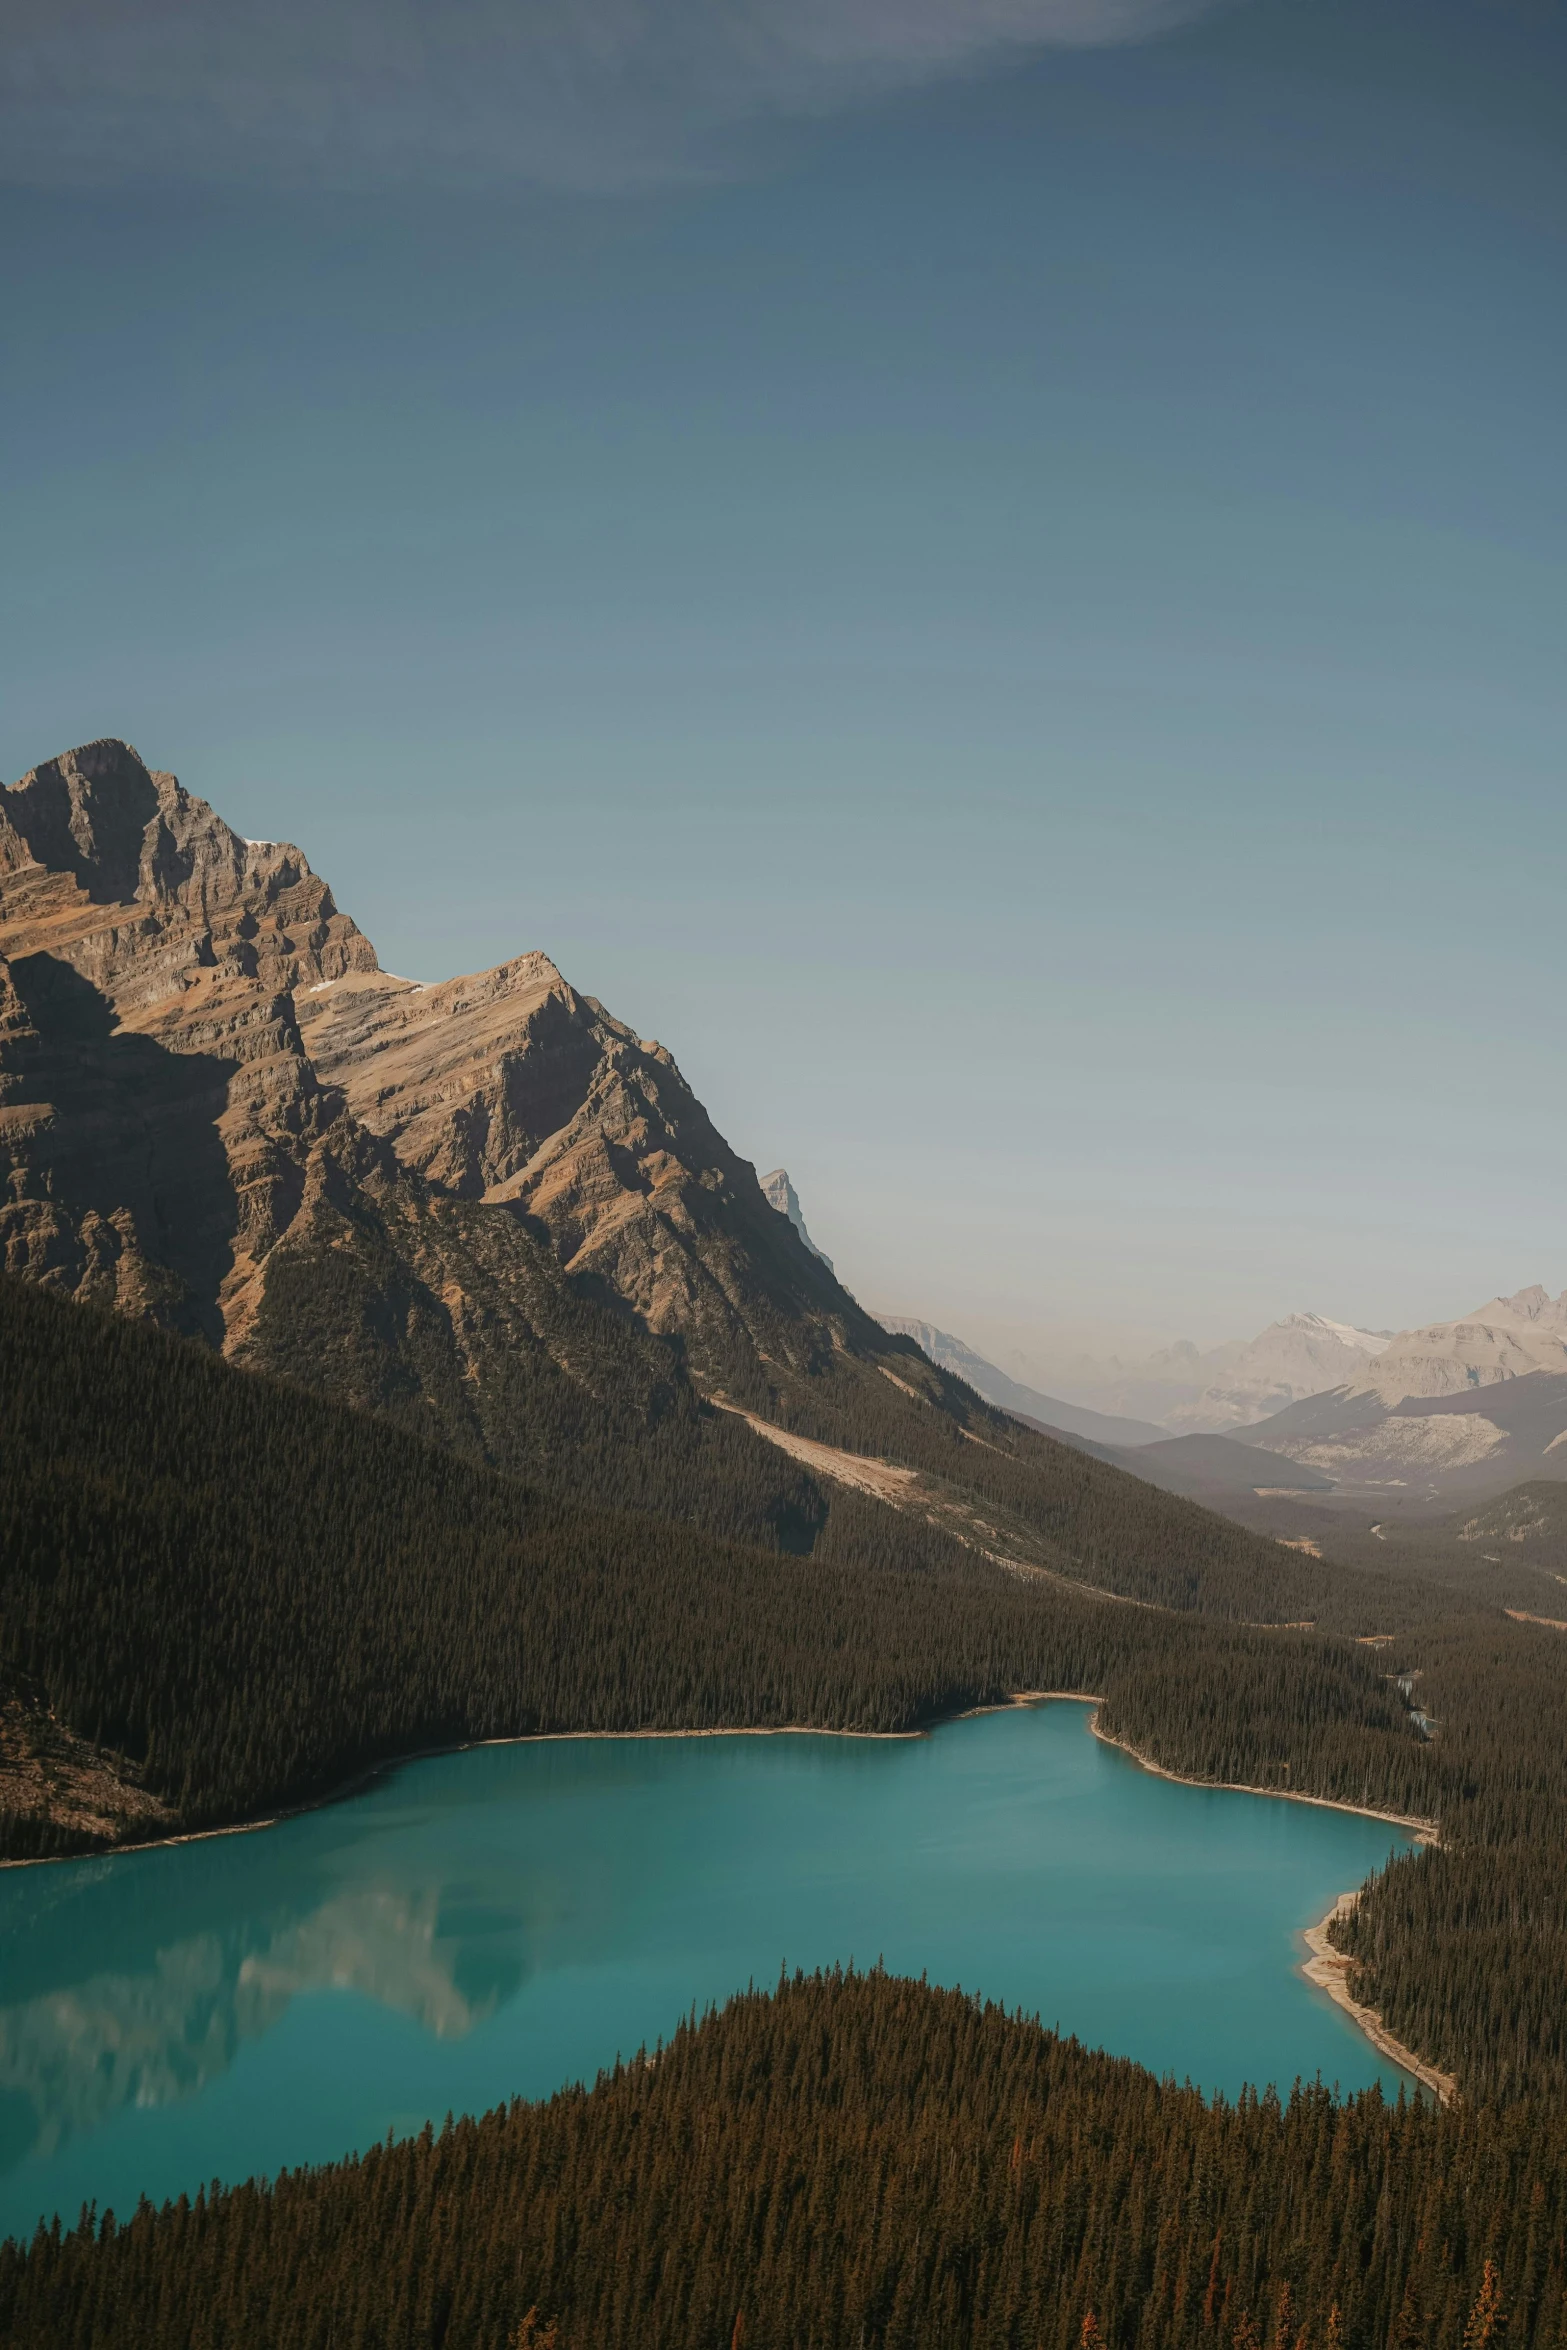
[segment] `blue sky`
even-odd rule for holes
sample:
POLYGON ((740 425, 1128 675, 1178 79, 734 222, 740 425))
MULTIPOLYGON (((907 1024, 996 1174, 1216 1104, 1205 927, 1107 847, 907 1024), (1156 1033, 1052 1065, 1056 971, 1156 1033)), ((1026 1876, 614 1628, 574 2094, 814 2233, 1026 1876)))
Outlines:
POLYGON ((840 10, 708 7, 391 10, 12 0, 24 66, 0 72, 6 556, 0 636, 5 773, 101 732, 122 733, 252 834, 297 838, 396 970, 436 977, 534 945, 677 1057, 740 1150, 792 1169, 816 1233, 863 1297, 1035 1350, 1243 1332, 1298 1306, 1387 1327, 1454 1312, 1534 1278, 1567 1285, 1562 1074, 1567 340, 1567 36, 1557 10, 1519 0, 1249 0, 1206 11, 1077 0, 860 0, 840 10))

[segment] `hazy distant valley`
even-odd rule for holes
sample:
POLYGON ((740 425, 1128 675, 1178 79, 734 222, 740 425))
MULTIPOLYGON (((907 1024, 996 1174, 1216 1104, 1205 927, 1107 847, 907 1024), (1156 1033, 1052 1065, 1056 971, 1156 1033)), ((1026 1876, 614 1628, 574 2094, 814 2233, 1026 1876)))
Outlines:
POLYGON ((1397 1334, 1360 1332, 1312 1314, 1292 1315, 1249 1342, 1233 1342, 1201 1356, 1183 1346, 1154 1359, 1145 1376, 1109 1388, 1113 1401, 1132 1396, 1169 1404, 1161 1422, 1134 1418, 1029 1388, 949 1333, 911 1317, 886 1316, 886 1327, 911 1335, 932 1360, 961 1377, 997 1406, 1083 1444, 1161 1484, 1285 1533, 1310 1527, 1294 1504, 1302 1498, 1359 1519, 1385 1512, 1434 1516, 1458 1498, 1483 1498, 1529 1478, 1567 1478, 1567 1292, 1554 1301, 1538 1284, 1454 1320, 1397 1334), (1216 1376, 1196 1395, 1152 1375, 1188 1357, 1216 1376))

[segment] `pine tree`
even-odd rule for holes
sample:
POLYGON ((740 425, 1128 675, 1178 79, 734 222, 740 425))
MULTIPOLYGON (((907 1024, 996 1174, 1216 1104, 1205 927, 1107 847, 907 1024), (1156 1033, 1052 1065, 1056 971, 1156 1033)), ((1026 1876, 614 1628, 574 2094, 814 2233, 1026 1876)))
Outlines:
POLYGON ((1504 2340, 1507 2322, 1500 2275, 1495 2260, 1487 2258, 1484 2265, 1481 2287, 1468 2319, 1463 2338, 1464 2350, 1492 2350, 1504 2340))

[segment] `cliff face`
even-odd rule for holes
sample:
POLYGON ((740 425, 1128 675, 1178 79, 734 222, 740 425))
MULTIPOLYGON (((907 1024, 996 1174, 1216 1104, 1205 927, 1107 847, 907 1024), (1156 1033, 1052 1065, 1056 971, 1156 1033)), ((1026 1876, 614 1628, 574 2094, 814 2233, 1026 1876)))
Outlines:
POLYGON ((310 1154, 342 1111, 310 1067, 295 1018, 296 990, 376 965, 373 950, 294 848, 245 842, 171 776, 149 772, 125 745, 105 741, 52 761, 0 796, 0 1161, 7 1178, 0 1237, 6 1268, 221 1339, 247 1318, 256 1271, 299 1211, 310 1154))
POLYGON ((540 953, 480 975, 422 988, 381 971, 372 947, 294 846, 243 841, 212 809, 118 742, 96 742, 43 766, 0 795, 0 1258, 14 1272, 200 1334, 243 1360, 289 1370, 363 1403, 417 1396, 493 1455, 499 1399, 522 1363, 656 1414, 672 1363, 646 1336, 675 1338, 698 1385, 754 1390, 765 1362, 804 1372, 847 1351, 875 1354, 882 1336, 762 1195, 753 1169, 718 1134, 669 1055, 578 993, 540 953))
POLYGON ((1508 1297, 1497 1297, 1461 1319, 1398 1334, 1369 1369, 1348 1386, 1351 1397, 1374 1396, 1392 1408, 1405 1399, 1459 1394, 1540 1372, 1567 1374, 1567 1291, 1554 1301, 1543 1287, 1535 1284, 1508 1297))
POLYGON ((729 1148, 662 1045, 641 1040, 593 999, 579 995, 546 956, 534 952, 484 974, 425 987, 357 971, 315 991, 301 1008, 301 1027, 314 1067, 368 1131, 385 1139, 401 1165, 444 1195, 519 1215, 547 1235, 561 1267, 591 1293, 615 1298, 652 1332, 681 1338, 698 1383, 731 1382, 760 1350, 800 1364, 865 1332, 861 1312, 764 1198, 753 1168, 729 1148))
POLYGON ((762 1193, 776 1212, 786 1217, 799 1235, 808 1250, 832 1271, 834 1262, 813 1240, 806 1225, 799 1197, 786 1168, 777 1168, 761 1179, 762 1193))

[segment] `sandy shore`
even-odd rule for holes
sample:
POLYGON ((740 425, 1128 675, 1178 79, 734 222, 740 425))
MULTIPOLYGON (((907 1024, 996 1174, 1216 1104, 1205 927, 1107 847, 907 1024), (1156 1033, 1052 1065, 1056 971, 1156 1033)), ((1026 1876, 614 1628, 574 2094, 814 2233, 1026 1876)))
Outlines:
POLYGON ((1123 1752, 1142 1769, 1178 1784, 1245 1793, 1343 1811, 1396 1825, 1409 1831, 1420 1843, 1440 1842, 1439 1824, 1431 1819, 1390 1813, 1375 1808, 1276 1787, 1269 1788, 1234 1782, 1213 1782, 1176 1773, 1154 1763, 1126 1741, 1101 1728, 1096 1715, 1090 1725, 1095 1737, 1123 1752))
POLYGON ((1359 1903, 1359 1889, 1340 1894, 1321 1921, 1303 1934, 1311 1955, 1300 1970, 1308 1980, 1323 1990, 1355 2023, 1377 2050, 1429 2088, 1444 2105, 1457 2098, 1457 2080, 1420 2059, 1388 2031, 1378 2013, 1355 2000, 1348 1989, 1348 1975, 1353 1961, 1329 1941, 1329 1928, 1337 1918, 1351 1913, 1359 1903))
MULTIPOLYGON (((1336 1919, 1352 1912, 1359 1903, 1360 1889, 1340 1894, 1317 1925, 1304 1929, 1303 1938, 1311 1955, 1299 1970, 1314 1985, 1324 1991, 1350 2018, 1379 2052, 1431 2090, 1444 2105, 1457 2097, 1457 2080, 1425 2062, 1390 2033, 1378 2012, 1355 2000, 1348 1989, 1348 1977, 1353 1961, 1330 1942, 1328 1929, 1336 1919)), ((1115 1746, 1144 1770, 1183 1785, 1210 1786, 1335 1809, 1401 1826, 1425 1844, 1439 1841, 1438 1823, 1293 1791, 1190 1779, 1149 1761, 1125 1740, 1113 1736, 1100 1726, 1097 1714, 1089 1723, 1094 1735, 1107 1745, 1115 1746)))
MULTIPOLYGON (((0 1868, 48 1866, 71 1860, 107 1859, 227 1836, 256 1833, 350 1797, 408 1763, 486 1747, 604 1739, 763 1737, 800 1735, 894 1741, 924 1738, 930 1731, 870 1732, 831 1729, 807 1724, 700 1729, 535 1733, 419 1750, 385 1759, 307 1802, 260 1819, 113 1846, 101 1852, 2 1861, 0 1868)), ((1304 1931, 1311 1955, 1300 1971, 1347 2013, 1379 2052, 1426 2085, 1445 2103, 1457 2096, 1456 2080, 1424 2062, 1389 2033, 1377 2012, 1353 2000, 1346 1983, 1351 1961, 1328 1941, 1328 1926, 1358 1903, 1359 1891, 1341 1894, 1319 1924, 1304 1931)), ((1095 1707, 1087 1725, 1097 1739, 1125 1754, 1139 1768, 1179 1785, 1217 1788, 1344 1811, 1399 1826, 1423 1842, 1439 1841, 1438 1823, 1289 1790, 1196 1779, 1159 1766, 1101 1726, 1097 1709, 1105 1702, 1099 1693, 1068 1690, 1019 1690, 996 1704, 971 1708, 950 1719, 962 1719, 1053 1702, 1071 1702, 1095 1707)))

